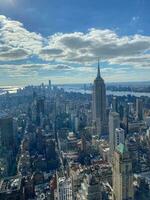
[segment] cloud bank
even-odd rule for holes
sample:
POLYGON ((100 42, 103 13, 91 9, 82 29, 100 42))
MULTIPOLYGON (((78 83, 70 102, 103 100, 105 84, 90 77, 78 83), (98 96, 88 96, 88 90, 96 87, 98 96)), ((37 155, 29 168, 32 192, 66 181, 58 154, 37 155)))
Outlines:
MULTIPOLYGON (((79 72, 85 71, 92 72, 92 64, 96 62, 97 58, 100 58, 104 63, 105 61, 108 65, 119 65, 120 67, 125 66, 129 66, 133 68, 140 69, 146 69, 150 68, 150 37, 138 34, 133 35, 129 36, 119 36, 116 32, 109 29, 90 29, 85 33, 81 32, 65 33, 58 33, 45 37, 37 33, 28 31, 20 22, 12 20, 0 14, 0 62, 5 62, 0 65, 0 70, 3 70, 6 65, 8 66, 7 62, 9 62, 9 71, 11 68, 11 66, 10 62, 18 61, 25 62, 20 64, 20 71, 17 65, 18 74, 22 72, 29 71, 29 69, 34 71, 43 69, 46 70, 67 71, 76 70, 79 72), (41 61, 35 64, 27 64, 28 61, 34 57, 41 61), (75 65, 79 66, 76 69, 75 65), (48 62, 48 65, 44 64, 48 62)), ((14 70, 14 65, 13 63, 12 68, 14 70)))

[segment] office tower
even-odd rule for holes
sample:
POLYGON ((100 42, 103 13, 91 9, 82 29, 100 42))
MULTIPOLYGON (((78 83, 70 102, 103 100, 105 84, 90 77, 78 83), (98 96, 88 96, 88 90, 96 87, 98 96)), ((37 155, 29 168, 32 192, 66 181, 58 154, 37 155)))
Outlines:
POLYGON ((93 115, 93 122, 95 123, 96 127, 96 133, 99 137, 100 136, 104 133, 106 133, 107 129, 106 111, 106 92, 104 80, 102 78, 100 74, 100 70, 99 63, 98 64, 98 70, 96 79, 94 80, 93 91, 93 103, 92 107, 93 115))
POLYGON ((124 107, 124 115, 123 119, 124 125, 125 134, 128 135, 128 130, 129 116, 129 106, 126 100, 124 107))
POLYGON ((120 119, 122 122, 124 115, 124 109, 123 105, 119 105, 119 109, 118 107, 120 119))
POLYGON ((84 178, 82 183, 81 184, 81 188, 79 192, 77 194, 77 200, 102 200, 102 188, 101 183, 97 176, 95 175, 90 174, 86 174, 85 178, 84 178))
POLYGON ((110 152, 110 162, 112 157, 112 156, 115 149, 115 132, 116 128, 120 128, 120 121, 119 114, 116 112, 110 112, 109 115, 109 136, 110 152))
POLYGON ((82 134, 81 139, 81 151, 86 152, 87 152, 87 144, 86 139, 84 134, 82 134))
POLYGON ((1 167, 0 174, 3 176, 9 176, 11 173, 15 163, 15 150, 16 150, 14 133, 13 118, 9 115, 5 113, 1 113, 0 116, 0 153, 1 167))
POLYGON ((117 147, 114 153, 113 162, 113 200, 133 200, 134 195, 133 188, 133 179, 132 164, 131 160, 129 156, 129 153, 125 144, 120 143, 117 147))
POLYGON ((117 97, 113 97, 112 102, 112 111, 114 112, 118 112, 118 106, 117 97))
POLYGON ((136 101, 136 118, 139 120, 143 120, 143 103, 141 99, 137 98, 136 101))
POLYGON ((115 131, 115 149, 120 143, 124 144, 125 142, 125 133, 124 129, 120 128, 116 128, 115 131))
POLYGON ((57 192, 56 196, 57 195, 55 199, 60 200, 72 200, 72 186, 71 179, 64 177, 57 177, 57 192))
POLYGON ((51 80, 49 80, 49 82, 48 87, 50 91, 51 89, 51 80))
POLYGON ((50 138, 47 138, 45 142, 46 145, 44 146, 46 147, 45 150, 46 157, 47 161, 51 161, 52 159, 56 160, 56 153, 55 140, 50 138))
POLYGON ((74 129, 76 133, 79 129, 79 118, 76 116, 74 119, 74 129))
POLYGON ((38 98, 36 100, 36 121, 37 125, 41 125, 41 121, 43 114, 44 116, 45 110, 45 99, 42 97, 38 98))
POLYGON ((36 105, 37 113, 41 113, 44 114, 45 108, 45 99, 43 98, 38 98, 36 102, 36 105))
POLYGON ((13 149, 14 141, 13 125, 13 118, 5 113, 1 113, 3 114, 0 114, 0 146, 4 147, 8 150, 12 150, 13 149))
POLYGON ((129 115, 133 115, 134 113, 134 104, 130 102, 128 104, 129 111, 129 115))

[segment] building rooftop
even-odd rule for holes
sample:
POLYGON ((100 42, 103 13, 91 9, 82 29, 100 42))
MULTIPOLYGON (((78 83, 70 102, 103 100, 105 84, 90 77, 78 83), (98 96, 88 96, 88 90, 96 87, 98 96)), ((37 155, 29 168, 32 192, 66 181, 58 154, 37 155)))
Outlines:
POLYGON ((49 183, 45 183, 43 184, 39 184, 35 186, 35 191, 36 199, 39 200, 49 199, 50 197, 50 187, 49 183))
POLYGON ((121 143, 116 147, 116 149, 119 153, 123 154, 128 151, 127 150, 127 149, 125 145, 121 143))
POLYGON ((119 113, 115 112, 110 112, 110 115, 116 117, 114 116, 118 117, 119 115, 119 113))
POLYGON ((13 177, 2 179, 2 181, 0 183, 0 193, 1 193, 5 192, 6 194, 6 192, 9 193, 13 191, 21 190, 20 189, 22 181, 22 178, 18 176, 19 177, 13 177))

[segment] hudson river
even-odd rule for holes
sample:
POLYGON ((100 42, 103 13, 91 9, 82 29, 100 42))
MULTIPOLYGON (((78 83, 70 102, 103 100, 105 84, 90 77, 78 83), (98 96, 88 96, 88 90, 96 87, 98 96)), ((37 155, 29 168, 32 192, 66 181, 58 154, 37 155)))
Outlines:
MULTIPOLYGON (((146 96, 150 97, 150 93, 138 92, 122 91, 110 91, 110 90, 108 91, 107 89, 106 94, 108 95, 121 96, 125 96, 130 95, 138 97, 142 96, 146 96)), ((75 87, 69 86, 61 86, 65 91, 72 92, 79 92, 85 94, 83 93, 91 94, 92 92, 92 90, 85 90, 83 89, 79 86, 80 87, 76 86, 75 87)), ((8 91, 10 93, 15 93, 18 91, 16 90, 20 88, 16 86, 0 86, 0 95, 4 94, 8 91)))

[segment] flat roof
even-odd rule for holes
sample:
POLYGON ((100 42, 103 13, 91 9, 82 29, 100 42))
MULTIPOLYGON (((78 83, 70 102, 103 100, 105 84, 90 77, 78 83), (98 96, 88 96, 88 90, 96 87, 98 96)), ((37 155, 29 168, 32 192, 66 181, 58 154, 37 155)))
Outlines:
POLYGON ((16 176, 16 177, 5 178, 1 180, 0 185, 0 193, 7 192, 16 191, 14 190, 19 190, 21 185, 22 178, 20 176, 16 176))

